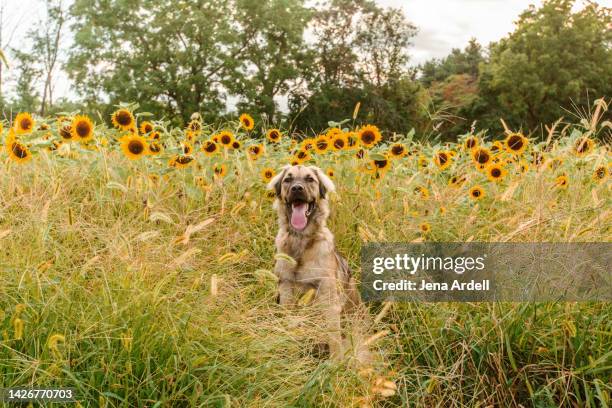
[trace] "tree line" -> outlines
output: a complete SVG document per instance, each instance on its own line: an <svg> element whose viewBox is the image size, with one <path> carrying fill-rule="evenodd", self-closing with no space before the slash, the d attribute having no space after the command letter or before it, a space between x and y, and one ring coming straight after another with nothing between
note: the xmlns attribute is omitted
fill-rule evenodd
<svg viewBox="0 0 612 408"><path fill-rule="evenodd" d="M455 49L444 59L434 59L416 67L410 65L411 44L418 31L401 9L383 8L371 0L328 0L313 4L303 0L76 0L68 7L59 0L46 0L47 19L32 26L27 35L29 49L12 48L7 51L17 80L13 97L0 96L3 113L25 110L46 114L66 110L84 110L107 119L117 103L136 101L143 110L183 125L193 112L200 112L207 122L223 121L227 116L228 99L238 111L248 112L264 123L282 123L305 133L321 132L332 121L351 117L358 102L361 106L357 121L375 123L387 134L406 133L411 129L451 139L475 127L501 132L500 117L511 127L529 132L569 114L588 110L589 100L612 95L612 10L589 1L577 11L573 11L574 0L547 0L538 8L531 6L519 16L514 32L486 47L473 40L463 49ZM80 100L53 100L53 76L61 64ZM71 37L71 43L65 53L61 39Z"/></svg>

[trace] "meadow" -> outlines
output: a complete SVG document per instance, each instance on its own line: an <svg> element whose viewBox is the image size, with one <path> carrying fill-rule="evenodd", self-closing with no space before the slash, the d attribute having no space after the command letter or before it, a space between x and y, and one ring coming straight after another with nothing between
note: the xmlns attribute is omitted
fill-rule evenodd
<svg viewBox="0 0 612 408"><path fill-rule="evenodd" d="M362 242L484 241L499 242L610 242L611 235L609 121L607 104L601 99L591 113L570 123L559 122L545 129L543 137L509 129L502 136L475 130L448 144L410 132L383 138L376 125L355 126L354 118L331 124L321 135L303 135L257 123L246 114L221 126L202 123L196 113L185 128L174 128L131 105L118 106L111 120L73 113L42 119L23 112L3 125L0 181L0 387L33 385L75 387L82 406L130 407L203 406L219 407L516 406L609 406L612 389L612 306L608 303L437 303L369 304L372 320L368 341L380 360L370 369L354 369L347 363L333 363L304 351L325 338L324 327L315 308L284 309L276 304L276 282L273 273L276 220L266 183L283 165L300 163L320 166L337 184L330 225L339 247L359 276L359 255Z"/></svg>

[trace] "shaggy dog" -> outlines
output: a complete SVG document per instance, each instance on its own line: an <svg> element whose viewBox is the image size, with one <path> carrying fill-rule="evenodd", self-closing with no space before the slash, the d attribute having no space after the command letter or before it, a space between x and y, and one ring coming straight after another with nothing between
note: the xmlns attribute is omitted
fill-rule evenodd
<svg viewBox="0 0 612 408"><path fill-rule="evenodd" d="M284 167L281 172L270 181L268 188L275 190L276 196L274 206L278 214L279 231L276 237L276 248L278 253L288 255L291 259L279 256L275 266L275 273L279 279L279 302L282 306L295 304L296 294L306 292L312 288L316 291L315 302L323 306L330 336L328 345L332 359L343 356L341 325L341 316L352 310L361 303L357 288L346 261L335 249L334 236L325 224L330 213L327 195L336 189L333 183L318 167L297 165Z"/></svg>

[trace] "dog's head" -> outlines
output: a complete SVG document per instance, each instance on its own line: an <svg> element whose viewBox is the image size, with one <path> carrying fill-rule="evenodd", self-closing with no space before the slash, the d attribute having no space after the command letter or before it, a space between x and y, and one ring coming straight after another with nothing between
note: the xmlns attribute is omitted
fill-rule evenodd
<svg viewBox="0 0 612 408"><path fill-rule="evenodd" d="M275 190L277 199L276 205L286 216L292 228L297 231L303 231L317 212L322 215L326 216L327 206L323 206L329 192L334 191L335 187L333 183L318 167L297 165L284 167L281 172L270 181L267 188Z"/></svg>

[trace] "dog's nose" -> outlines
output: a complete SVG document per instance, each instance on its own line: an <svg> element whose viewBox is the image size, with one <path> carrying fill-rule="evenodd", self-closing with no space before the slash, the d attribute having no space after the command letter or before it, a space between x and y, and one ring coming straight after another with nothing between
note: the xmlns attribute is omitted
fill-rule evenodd
<svg viewBox="0 0 612 408"><path fill-rule="evenodd" d="M296 184L291 187L291 192L297 193L298 192L302 192L304 191L304 187L303 186L299 184Z"/></svg>

